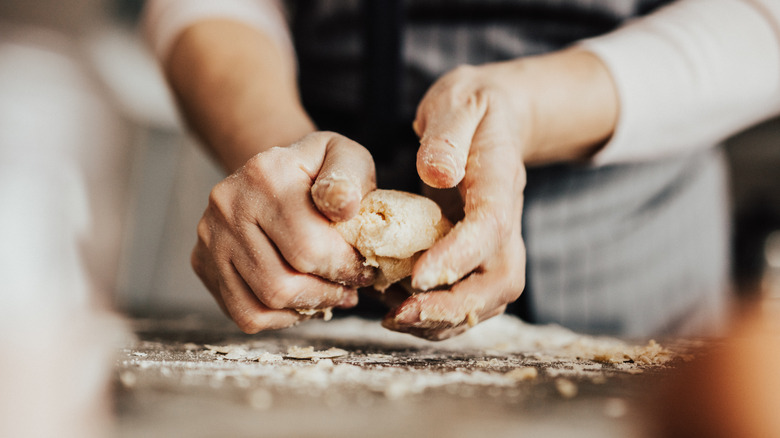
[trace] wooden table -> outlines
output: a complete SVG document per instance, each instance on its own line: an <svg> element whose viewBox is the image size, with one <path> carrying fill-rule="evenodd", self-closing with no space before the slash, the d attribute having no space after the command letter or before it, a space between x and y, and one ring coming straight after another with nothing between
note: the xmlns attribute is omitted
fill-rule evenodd
<svg viewBox="0 0 780 438"><path fill-rule="evenodd" d="M485 323L458 338L436 344L381 329L378 322L350 318L331 321L309 321L296 328L253 335L242 334L228 322L191 319L172 321L134 321L137 342L120 352L115 369L119 437L304 436L375 437L420 436L462 437L471 436L620 437L637 436L642 430L649 392L663 380L679 358L665 364L595 360L593 354L606 350L635 352L634 345L577 335L557 327L532 327L507 316ZM329 358L294 359L290 355L306 347Z"/></svg>

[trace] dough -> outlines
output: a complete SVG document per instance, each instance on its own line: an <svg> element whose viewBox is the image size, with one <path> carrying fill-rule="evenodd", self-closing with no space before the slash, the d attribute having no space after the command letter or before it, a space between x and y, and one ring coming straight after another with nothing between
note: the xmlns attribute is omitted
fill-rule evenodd
<svg viewBox="0 0 780 438"><path fill-rule="evenodd" d="M306 360L307 359L321 359L342 357L349 355L349 352L340 348L332 347L326 350L315 351L313 346L306 347L290 346L287 351L285 358Z"/></svg>
<svg viewBox="0 0 780 438"><path fill-rule="evenodd" d="M365 257L367 265L378 267L378 275L373 287L381 292L391 285L411 275L413 265L421 253L432 246L435 242L448 233L453 226L442 214L438 205L433 201L425 197L405 192L390 190L374 190L366 195L361 202L359 213L348 221L335 223L331 225L354 247Z"/></svg>

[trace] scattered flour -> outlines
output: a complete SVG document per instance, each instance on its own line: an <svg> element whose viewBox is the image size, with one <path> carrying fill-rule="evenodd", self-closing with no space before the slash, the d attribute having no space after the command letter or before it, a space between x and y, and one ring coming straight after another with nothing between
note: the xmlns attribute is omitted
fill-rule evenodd
<svg viewBox="0 0 780 438"><path fill-rule="evenodd" d="M612 338L580 335L558 326L533 326L510 316L500 316L487 321L458 337L434 343L383 329L377 322L354 318L337 319L328 323L316 320L284 331L237 337L241 341L234 343L229 339L222 345L188 343L173 349L162 343L142 341L134 348L125 350L125 360L120 363L118 378L125 387L138 387L150 373L136 373L137 370L158 369L157 378L218 387L229 385L255 391L247 396L248 403L258 410L267 409L273 402L273 391L316 394L332 394L342 388L358 388L394 400L440 388L459 396L469 396L480 387L490 394L508 393L529 385L552 385L563 398L577 397L579 383L606 383L611 376L637 374L653 367L662 366L676 357L673 352L652 341L644 345L634 345ZM609 416L618 416L621 408L615 403L607 409Z"/></svg>

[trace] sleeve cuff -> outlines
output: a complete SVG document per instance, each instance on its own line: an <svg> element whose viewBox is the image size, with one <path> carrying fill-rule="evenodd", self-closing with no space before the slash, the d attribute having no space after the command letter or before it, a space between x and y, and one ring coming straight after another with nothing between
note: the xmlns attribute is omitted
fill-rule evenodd
<svg viewBox="0 0 780 438"><path fill-rule="evenodd" d="M612 75L619 94L620 108L619 120L612 138L592 160L597 165L654 159L713 145L749 126L777 114L780 109L780 8L770 0L763 1L765 7L756 6L762 1L720 0L684 0L661 9L650 15L634 21L612 33L579 42L580 46L600 56Z"/></svg>
<svg viewBox="0 0 780 438"><path fill-rule="evenodd" d="M149 0L144 13L143 28L145 36L157 58L161 61L166 60L177 37L184 29L198 21L213 18L220 18L236 20L261 30L275 40L283 50L289 53L293 54L293 46L284 16L282 4L276 0Z"/></svg>

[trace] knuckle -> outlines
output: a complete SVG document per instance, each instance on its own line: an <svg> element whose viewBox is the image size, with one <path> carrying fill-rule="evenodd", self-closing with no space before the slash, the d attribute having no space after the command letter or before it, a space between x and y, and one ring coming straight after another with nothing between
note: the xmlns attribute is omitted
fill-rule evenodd
<svg viewBox="0 0 780 438"><path fill-rule="evenodd" d="M473 92L469 94L467 101L468 105L473 108L478 108L483 106L490 100L492 92L488 88L480 86L481 87L476 88Z"/></svg>
<svg viewBox="0 0 780 438"><path fill-rule="evenodd" d="M296 174L290 171L300 170L303 165L300 161L296 145L302 144L303 140L288 147L273 147L262 152L249 159L242 169L241 172L246 184L248 184L250 189L255 188L261 189L261 193L266 193L277 194L280 190L291 182L291 175Z"/></svg>
<svg viewBox="0 0 780 438"><path fill-rule="evenodd" d="M478 86L465 92L461 93L456 96L455 104L467 111L464 112L472 117L475 117L484 113L484 109L488 106L488 103L491 99L491 94L490 90L482 86Z"/></svg>
<svg viewBox="0 0 780 438"><path fill-rule="evenodd" d="M346 147L350 148L350 153L358 156L359 160L371 164L371 168L374 166L374 162L373 157L366 147L354 141L349 141Z"/></svg>
<svg viewBox="0 0 780 438"><path fill-rule="evenodd" d="M285 152L282 148L271 148L249 159L242 170L243 175L249 184L254 187L273 188L275 180L273 176L279 172L283 167L283 163Z"/></svg>
<svg viewBox="0 0 780 438"><path fill-rule="evenodd" d="M204 213L204 217L198 225L198 230L199 236L204 235L208 232L208 217L213 216L224 219L229 219L231 216L232 207L235 196L235 191L231 184L226 180L224 180L213 187L209 195L207 211Z"/></svg>

